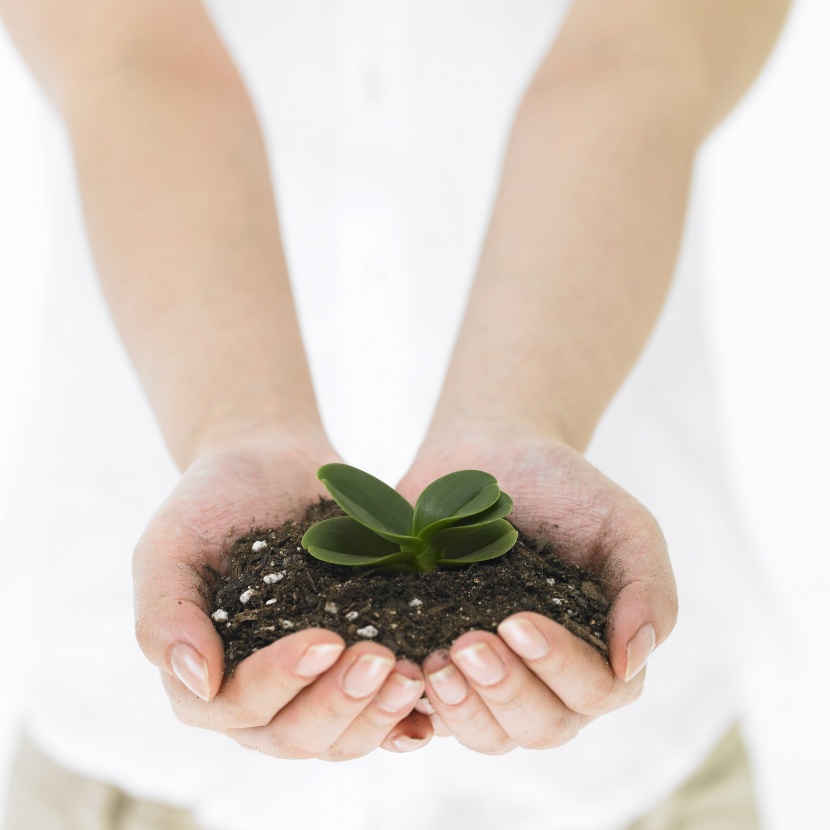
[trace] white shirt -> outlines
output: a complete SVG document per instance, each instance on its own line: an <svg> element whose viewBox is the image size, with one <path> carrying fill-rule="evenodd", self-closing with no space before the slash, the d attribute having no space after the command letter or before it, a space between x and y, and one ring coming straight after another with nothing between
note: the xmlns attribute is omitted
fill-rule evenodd
<svg viewBox="0 0 830 830"><path fill-rule="evenodd" d="M43 366L24 459L7 513L12 549L25 549L37 527L36 585L44 607L65 615L56 629L45 616L33 659L26 719L33 738L53 756L79 771L114 782L133 794L189 806L210 830L336 825L341 830L395 827L516 828L523 830L614 830L646 810L692 771L735 717L733 642L742 634L723 593L740 582L742 543L732 520L720 471L692 219L672 295L644 355L602 421L588 457L653 510L667 535L680 590L681 616L675 633L650 661L646 692L639 702L592 724L564 749L491 758L470 753L448 738L404 757L380 752L347 764L281 761L245 752L226 738L182 726L173 718L155 671L141 655L133 639L130 552L147 520L176 481L176 473L100 296L83 231L68 146L56 120L47 160L54 185L51 280L43 308ZM323 416L334 443L347 460L392 482L405 471L427 426L457 329L497 185L501 155L518 98L565 12L568 3L506 0L375 0L278 3L268 0L211 0L209 7L250 88L269 148L293 286Z"/></svg>

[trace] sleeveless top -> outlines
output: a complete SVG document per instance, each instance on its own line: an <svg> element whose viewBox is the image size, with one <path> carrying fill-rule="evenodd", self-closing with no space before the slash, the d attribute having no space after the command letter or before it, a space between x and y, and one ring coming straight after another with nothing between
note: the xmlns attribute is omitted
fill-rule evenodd
<svg viewBox="0 0 830 830"><path fill-rule="evenodd" d="M5 506L10 550L25 551L39 612L32 614L24 713L26 729L43 749L74 770L113 782L132 794L189 807L206 829L237 830L275 826L353 830L465 827L534 830L613 830L636 817L678 785L706 755L737 715L734 644L742 634L728 591L737 583L744 546L731 515L718 454L693 204L677 274L666 307L639 362L604 417L588 452L590 460L654 511L667 536L680 591L681 616L675 632L651 659L645 693L636 704L595 721L563 749L485 757L463 749L453 739L436 739L424 750L401 756L380 751L346 764L282 761L247 752L223 736L185 727L175 720L156 674L134 642L130 569L131 550L149 518L178 478L102 299L85 239L68 142L60 122L50 114L44 162L51 182L50 271L41 311L41 367L13 494ZM567 10L568 2L496 0L306 0L210 0L208 7L248 85L266 137L295 297L324 421L343 457L393 483L405 471L426 428L458 328L498 181L505 143L520 95ZM428 318L430 338L417 337Z"/></svg>

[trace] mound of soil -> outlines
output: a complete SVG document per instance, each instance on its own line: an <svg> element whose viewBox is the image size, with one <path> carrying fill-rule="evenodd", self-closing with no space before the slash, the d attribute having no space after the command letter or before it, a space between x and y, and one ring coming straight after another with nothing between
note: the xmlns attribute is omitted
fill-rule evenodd
<svg viewBox="0 0 830 830"><path fill-rule="evenodd" d="M441 568L425 574L369 574L364 570L324 563L311 557L299 544L306 530L319 520L346 514L332 501L323 501L310 507L303 522L288 522L275 529L255 529L233 543L227 574L216 574L211 600L214 623L225 644L225 671L230 674L244 658L285 635L307 628L322 627L340 634L348 645L369 638L390 648L398 657L420 662L433 651L447 648L462 634L473 629L493 631L504 618L519 611L535 611L558 622L608 657L604 635L609 607L600 579L558 558L550 546L539 549L533 541L521 535L511 551L500 558L459 568Z"/></svg>

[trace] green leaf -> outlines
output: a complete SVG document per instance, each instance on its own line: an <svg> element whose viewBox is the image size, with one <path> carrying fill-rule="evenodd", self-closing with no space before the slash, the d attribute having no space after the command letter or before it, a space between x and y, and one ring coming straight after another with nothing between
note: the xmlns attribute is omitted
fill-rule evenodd
<svg viewBox="0 0 830 830"><path fill-rule="evenodd" d="M453 527L473 527L485 524L505 517L513 510L513 502L511 497L504 492L500 492L499 498L496 503L479 513L461 520L453 524Z"/></svg>
<svg viewBox="0 0 830 830"><path fill-rule="evenodd" d="M436 565L461 565L496 558L508 552L514 545L518 537L518 532L506 520L500 519L485 525L472 527L455 527L444 529L433 536L428 546L428 550L437 556Z"/></svg>
<svg viewBox="0 0 830 830"><path fill-rule="evenodd" d="M462 470L441 477L426 487L417 500L412 528L414 533L425 539L441 529L461 519L480 513L498 501L500 491L494 477L487 473L475 470Z"/></svg>
<svg viewBox="0 0 830 830"><path fill-rule="evenodd" d="M385 539L402 545L419 546L419 540L412 535L413 508L400 494L380 480L357 468L345 464L333 463L322 466L316 474L326 487L334 500L347 514Z"/></svg>
<svg viewBox="0 0 830 830"><path fill-rule="evenodd" d="M399 545L382 538L351 517L336 517L319 522L311 527L303 536L301 543L308 552L316 558L330 563L354 566L363 565L386 564L396 556L401 556Z"/></svg>

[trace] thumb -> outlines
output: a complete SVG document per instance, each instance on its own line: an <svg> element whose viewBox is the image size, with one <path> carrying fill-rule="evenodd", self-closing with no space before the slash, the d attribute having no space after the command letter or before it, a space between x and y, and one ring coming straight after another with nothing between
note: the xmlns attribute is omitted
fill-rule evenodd
<svg viewBox="0 0 830 830"><path fill-rule="evenodd" d="M163 671L176 677L195 694L207 702L214 697L222 683L224 659L223 644L209 616L208 587L204 578L204 566L218 564L218 551L191 529L179 525L163 511L153 519L137 544L133 557L135 628L137 641L146 658Z"/></svg>
<svg viewBox="0 0 830 830"><path fill-rule="evenodd" d="M608 624L609 660L616 676L627 682L640 672L653 651L669 636L677 620L678 604L676 585L664 537L656 521L649 513L617 532L615 539L609 540L604 575L614 598Z"/></svg>

